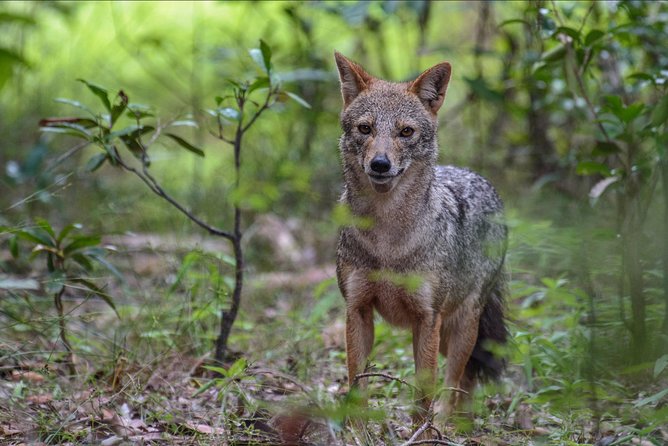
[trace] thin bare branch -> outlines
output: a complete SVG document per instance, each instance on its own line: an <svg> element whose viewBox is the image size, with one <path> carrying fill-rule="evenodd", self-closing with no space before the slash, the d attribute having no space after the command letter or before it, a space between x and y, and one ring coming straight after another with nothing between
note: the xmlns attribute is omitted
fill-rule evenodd
<svg viewBox="0 0 668 446"><path fill-rule="evenodd" d="M228 232L211 226L200 219L178 202L172 196L165 192L155 178L148 173L145 162L143 164L143 173L125 163L120 157L117 157L117 161L123 169L134 174L142 180L149 188L152 192L161 197L168 202L196 224L210 233L210 234L223 237L231 241L235 241L235 236Z"/></svg>
<svg viewBox="0 0 668 446"><path fill-rule="evenodd" d="M364 373L358 374L353 378L353 383L357 383L360 379L370 377L381 377L390 380L396 381L413 388L416 389L418 388L416 386L400 378L395 377L385 373L377 372L368 372Z"/></svg>

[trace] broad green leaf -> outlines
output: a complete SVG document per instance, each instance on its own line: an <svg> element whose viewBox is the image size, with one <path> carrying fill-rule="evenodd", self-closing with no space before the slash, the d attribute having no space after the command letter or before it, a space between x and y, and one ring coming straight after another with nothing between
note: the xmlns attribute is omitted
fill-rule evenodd
<svg viewBox="0 0 668 446"><path fill-rule="evenodd" d="M554 62L563 59L566 54L566 48L564 44L559 44L545 52L541 56L541 60L548 62Z"/></svg>
<svg viewBox="0 0 668 446"><path fill-rule="evenodd" d="M633 103L619 111L619 117L623 122L628 124L637 118L643 112L644 106L642 103Z"/></svg>
<svg viewBox="0 0 668 446"><path fill-rule="evenodd" d="M50 273L47 280L45 284L45 289L47 293L52 294L56 294L60 293L63 289L65 285L66 277L64 272L60 270L55 270Z"/></svg>
<svg viewBox="0 0 668 446"><path fill-rule="evenodd" d="M108 158L108 154L104 153L100 153L95 155L90 158L86 164L85 169L89 172L93 172L100 168Z"/></svg>
<svg viewBox="0 0 668 446"><path fill-rule="evenodd" d="M55 233L52 227L47 220L37 217L39 218L35 218L35 222L38 226L39 227L47 233L48 233L51 238L55 240L56 238Z"/></svg>
<svg viewBox="0 0 668 446"><path fill-rule="evenodd" d="M127 107L129 99L122 89L120 90L117 96L119 100L118 103L113 105L110 111L110 127L113 127L117 119L123 112Z"/></svg>
<svg viewBox="0 0 668 446"><path fill-rule="evenodd" d="M128 113L125 115L134 119L141 119L145 117L150 117L154 116L153 111L150 106L142 104L134 103L130 103L127 105Z"/></svg>
<svg viewBox="0 0 668 446"><path fill-rule="evenodd" d="M642 407L651 404L656 403L667 395L668 395L668 388L665 389L655 394L638 401L633 406L637 408Z"/></svg>
<svg viewBox="0 0 668 446"><path fill-rule="evenodd" d="M665 123L668 118L668 94L664 94L662 97L654 107L652 111L651 118L651 123L655 128Z"/></svg>
<svg viewBox="0 0 668 446"><path fill-rule="evenodd" d="M11 253L13 258L16 259L19 257L19 253L18 240L16 234L9 239L9 243L10 253Z"/></svg>
<svg viewBox="0 0 668 446"><path fill-rule="evenodd" d="M268 77L260 77L258 78L257 78L250 84L248 88L248 92L250 93L258 89L270 87L270 78Z"/></svg>
<svg viewBox="0 0 668 446"><path fill-rule="evenodd" d="M312 108L311 107L309 103L305 100L296 94L291 92L285 91L284 93L299 104L308 109Z"/></svg>
<svg viewBox="0 0 668 446"><path fill-rule="evenodd" d="M71 281L77 283L84 285L89 290L99 297L113 309L117 317L120 319L120 316L113 301L111 296L105 292L95 284L89 280L81 278L72 278Z"/></svg>
<svg viewBox="0 0 668 446"><path fill-rule="evenodd" d="M203 393L215 385L216 385L217 381L218 380L210 380L205 384L198 389L193 395L193 397L195 397ZM211 366L204 366L204 368L208 368Z"/></svg>
<svg viewBox="0 0 668 446"><path fill-rule="evenodd" d="M268 74L272 73L271 72L271 50L269 46L262 40L260 40L260 49L256 48L249 50L249 53L254 62Z"/></svg>
<svg viewBox="0 0 668 446"><path fill-rule="evenodd" d="M653 374L654 378L656 378L665 370L668 365L668 354L664 355L657 359L655 363Z"/></svg>
<svg viewBox="0 0 668 446"><path fill-rule="evenodd" d="M179 136L169 133L165 133L165 135L172 139L182 147L187 150L192 152L199 156L203 157L205 156L204 152L200 149L194 146Z"/></svg>
<svg viewBox="0 0 668 446"><path fill-rule="evenodd" d="M73 129L68 126L57 126L59 127L52 126L40 127L40 131L44 133L51 133L64 134L90 141L91 139L91 135L83 129Z"/></svg>
<svg viewBox="0 0 668 446"><path fill-rule="evenodd" d="M95 113L89 108L80 102L78 101L65 98L57 98L53 100L56 102L70 105L74 107L82 110L88 113L93 116L95 116Z"/></svg>
<svg viewBox="0 0 668 446"><path fill-rule="evenodd" d="M102 253L98 253L93 251L94 250L88 251L87 249L86 253L89 257L93 259L97 262L104 267L117 278L120 282L125 283L125 278L121 272L111 263L104 257ZM107 246L107 250L109 249Z"/></svg>
<svg viewBox="0 0 668 446"><path fill-rule="evenodd" d="M42 230L38 230L37 228L29 228L22 230L16 231L16 236L25 240L33 242L38 244L42 244L48 246L55 246L54 242L49 236L49 235Z"/></svg>
<svg viewBox="0 0 668 446"><path fill-rule="evenodd" d="M597 156L606 156L618 153L622 151L618 144L613 141L609 142L605 141L598 141L592 152L592 156L596 157Z"/></svg>
<svg viewBox="0 0 668 446"><path fill-rule="evenodd" d="M503 27L510 24L523 24L529 27L533 26L526 21L521 19L509 19L511 20L506 20L502 22L497 26L502 27Z"/></svg>
<svg viewBox="0 0 668 446"><path fill-rule="evenodd" d="M270 73L272 68L271 61L272 53L270 48L264 40L260 39L260 48L262 55L265 68L267 73Z"/></svg>
<svg viewBox="0 0 668 446"><path fill-rule="evenodd" d="M66 256L76 251L87 247L99 245L101 241L101 237L99 235L85 236L80 236L72 237L72 242L65 247L63 251Z"/></svg>
<svg viewBox="0 0 668 446"><path fill-rule="evenodd" d="M74 224L69 224L62 229L57 238L58 245L59 244L68 236L68 234L73 230L78 230L82 229L82 225L78 223L72 223Z"/></svg>
<svg viewBox="0 0 668 446"><path fill-rule="evenodd" d="M89 272L93 270L93 265L89 258L83 254L81 253L75 253L71 255L71 257L75 262L82 266L85 270Z"/></svg>
<svg viewBox="0 0 668 446"><path fill-rule="evenodd" d="M631 74L626 78L630 79L635 79L649 81L653 82L655 81L654 77L647 73L642 72L639 72Z"/></svg>
<svg viewBox="0 0 668 446"><path fill-rule="evenodd" d="M102 103L107 111L111 113L112 111L112 107L109 99L107 90L95 84L89 82L80 78L76 80L86 85L92 93L96 95Z"/></svg>
<svg viewBox="0 0 668 446"><path fill-rule="evenodd" d="M589 46L593 43L601 39L605 34L604 32L600 30L595 29L593 30L592 30L586 35L585 40L585 45Z"/></svg>
<svg viewBox="0 0 668 446"><path fill-rule="evenodd" d="M19 22L23 25L31 25L31 26L36 24L35 20L30 16L13 12L6 11L2 11L0 14L0 24L4 23Z"/></svg>
<svg viewBox="0 0 668 446"><path fill-rule="evenodd" d="M592 161L582 161L577 164L576 173L579 175L587 175L600 174L607 177L611 175L610 169L604 164Z"/></svg>

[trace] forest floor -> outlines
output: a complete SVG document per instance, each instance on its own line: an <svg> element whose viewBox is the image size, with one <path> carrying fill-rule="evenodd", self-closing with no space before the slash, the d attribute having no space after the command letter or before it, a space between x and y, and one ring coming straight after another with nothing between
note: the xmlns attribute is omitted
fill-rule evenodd
<svg viewBox="0 0 668 446"><path fill-rule="evenodd" d="M219 306L212 305L212 289L222 276L203 253L223 251L226 247L189 240L131 236L108 240L118 248L114 260L126 282L109 279L108 293L114 297L120 318L103 302L86 296L81 290L70 290L66 303L67 325L75 351L73 376L56 329L58 322L50 299L12 293L5 302L0 322L7 325L0 335L0 444L99 444L107 446L126 444L306 445L407 445L428 444L412 438L418 426L411 426L413 365L409 334L377 321L376 342L369 372L378 374L370 379L368 409L362 409L347 393L345 362L343 304L335 285L333 265L300 265L282 273L250 273L244 295L243 308L231 339L231 355L224 367L215 367L209 354L216 331ZM435 444L459 445L634 444L645 446L668 444L668 426L641 433L638 421L613 414L595 401L577 405L570 411L528 398L522 364L511 363L500 384L479 389L474 400L474 416L448 426L434 426ZM366 429L345 419L367 420ZM184 254L197 245L199 256ZM29 274L39 278L39 270Z"/></svg>

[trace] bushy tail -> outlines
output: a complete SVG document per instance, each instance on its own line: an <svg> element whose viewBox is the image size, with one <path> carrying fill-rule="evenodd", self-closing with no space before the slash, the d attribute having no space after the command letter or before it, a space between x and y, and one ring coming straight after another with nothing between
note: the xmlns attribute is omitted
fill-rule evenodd
<svg viewBox="0 0 668 446"><path fill-rule="evenodd" d="M477 379L483 382L494 380L498 380L505 367L505 360L495 355L490 349L495 344L506 344L508 336L508 331L505 324L505 309L504 296L506 292L505 279L499 276L488 297L479 322L478 338L472 354L466 366L465 373L466 378L473 381Z"/></svg>

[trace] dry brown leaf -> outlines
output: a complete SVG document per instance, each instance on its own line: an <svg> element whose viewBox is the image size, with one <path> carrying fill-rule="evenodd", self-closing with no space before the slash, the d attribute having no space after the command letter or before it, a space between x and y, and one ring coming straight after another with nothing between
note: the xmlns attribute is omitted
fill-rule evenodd
<svg viewBox="0 0 668 446"><path fill-rule="evenodd" d="M30 371L26 371L12 370L12 380L17 381L21 381L21 380L29 382L34 384L44 382L44 376L36 372Z"/></svg>
<svg viewBox="0 0 668 446"><path fill-rule="evenodd" d="M129 428L127 423L114 411L104 408L102 410L102 421L108 425L116 435L123 437L127 437L135 433Z"/></svg>
<svg viewBox="0 0 668 446"><path fill-rule="evenodd" d="M45 394L37 395L31 395L26 398L26 399L29 403L36 404L45 404L51 402L53 399L53 395L49 393Z"/></svg>
<svg viewBox="0 0 668 446"><path fill-rule="evenodd" d="M10 428L11 427L4 425L0 426L0 433L4 436L10 436L19 434L23 433L22 431Z"/></svg>

